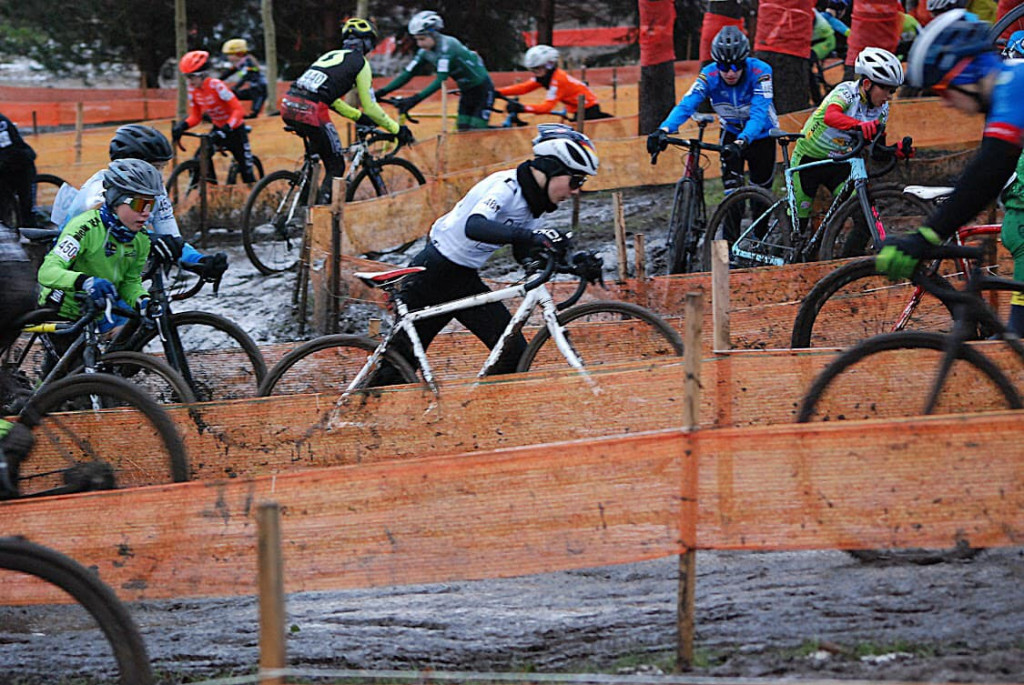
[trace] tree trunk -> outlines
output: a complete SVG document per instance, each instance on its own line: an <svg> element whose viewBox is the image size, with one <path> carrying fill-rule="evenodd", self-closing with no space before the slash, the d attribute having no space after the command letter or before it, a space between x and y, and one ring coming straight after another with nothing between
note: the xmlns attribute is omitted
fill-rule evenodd
<svg viewBox="0 0 1024 685"><path fill-rule="evenodd" d="M539 11L537 17L537 43L553 46L553 29L555 17L555 4L554 0L541 0L539 4Z"/></svg>

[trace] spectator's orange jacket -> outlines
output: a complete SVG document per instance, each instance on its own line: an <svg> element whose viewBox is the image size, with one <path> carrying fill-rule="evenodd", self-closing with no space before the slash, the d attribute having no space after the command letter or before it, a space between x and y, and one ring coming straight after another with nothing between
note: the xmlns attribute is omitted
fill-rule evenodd
<svg viewBox="0 0 1024 685"><path fill-rule="evenodd" d="M199 88L188 87L189 112L186 122L189 129L195 126L202 120L203 113L207 114L214 126L236 129L243 123L245 113L240 102L230 88L219 79L207 78Z"/></svg>
<svg viewBox="0 0 1024 685"><path fill-rule="evenodd" d="M576 114L578 96L582 94L585 98L584 109L598 104L598 99L590 89L581 81L570 75L560 68L556 68L551 75L545 101L536 105L524 105L524 111L533 114L544 114L552 111L559 102L565 105L567 113ZM531 80L497 89L497 92L506 97L525 94L544 86L536 77Z"/></svg>

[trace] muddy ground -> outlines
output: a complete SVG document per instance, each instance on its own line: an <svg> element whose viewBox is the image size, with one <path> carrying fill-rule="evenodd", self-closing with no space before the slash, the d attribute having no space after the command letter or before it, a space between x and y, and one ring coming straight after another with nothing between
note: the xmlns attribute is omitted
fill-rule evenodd
<svg viewBox="0 0 1024 685"><path fill-rule="evenodd" d="M931 565L863 563L842 552L822 551L783 553L700 552L698 556L696 664L693 675L724 677L823 678L944 682L1024 682L1024 547L987 551L972 560ZM637 564L510 579L330 593L306 593L287 597L289 663L296 668L421 669L472 671L657 673L670 671L676 639L677 560L670 558ZM258 616L255 598L141 602L131 606L163 683L176 683L253 671L258 661ZM261 277L246 263L240 248L230 248L233 261L220 296L200 295L188 307L216 311L240 322L261 344L297 338L297 328L291 317L290 290L293 276ZM52 682L74 659L53 660L52 644L30 639L33 610L0 610L0 682L30 673L34 682ZM664 231L672 193L664 188L625 190L627 228L645 233L649 273L663 271ZM605 192L586 199L578 247L602 251L609 279L615 276L615 254L611 238L611 199ZM345 328L362 333L370 309L355 307L346 314ZM487 270L491 278L513 273L514 264L499 254ZM90 642L82 635L74 651L89 654ZM45 613L43 623L61 621L59 609ZM554 217L556 226L569 220L568 207Z"/></svg>

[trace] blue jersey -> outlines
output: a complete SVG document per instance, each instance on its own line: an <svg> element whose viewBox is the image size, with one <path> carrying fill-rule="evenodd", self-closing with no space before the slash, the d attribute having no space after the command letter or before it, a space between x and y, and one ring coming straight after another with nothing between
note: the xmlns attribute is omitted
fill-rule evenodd
<svg viewBox="0 0 1024 685"><path fill-rule="evenodd" d="M986 118L984 136L1006 141L1019 148L1024 144L1024 109L1021 105L1024 100L1024 60L1006 60L1000 66L993 91L990 98L991 106Z"/></svg>
<svg viewBox="0 0 1024 685"><path fill-rule="evenodd" d="M779 125L773 102L772 68L761 60L747 57L742 76L736 86L729 86L723 81L717 64L713 62L703 68L692 86L659 127L675 133L691 116L704 101L709 100L719 118L722 128L749 143L767 137L770 130Z"/></svg>

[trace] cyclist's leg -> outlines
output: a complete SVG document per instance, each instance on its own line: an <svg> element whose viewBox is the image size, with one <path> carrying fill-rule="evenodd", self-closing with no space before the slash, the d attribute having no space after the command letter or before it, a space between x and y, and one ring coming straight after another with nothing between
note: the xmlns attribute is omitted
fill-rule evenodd
<svg viewBox="0 0 1024 685"><path fill-rule="evenodd" d="M599 104L595 104L588 107L584 110L584 119L589 120L608 118L610 118L614 115L605 112L601 109Z"/></svg>
<svg viewBox="0 0 1024 685"><path fill-rule="evenodd" d="M252 153L247 131L244 126L239 126L228 133L224 143L225 147L231 152L240 169L243 182L250 184L255 183L254 165Z"/></svg>
<svg viewBox="0 0 1024 685"><path fill-rule="evenodd" d="M460 94L459 106L457 118L457 129L462 130L488 128L489 119L494 99L494 92L492 83L489 80L475 87L462 90Z"/></svg>
<svg viewBox="0 0 1024 685"><path fill-rule="evenodd" d="M721 175L724 190L727 194L739 187L743 185L743 159L733 159L726 161L724 155L720 155ZM723 130L720 139L720 145L726 145L736 141L737 135L729 131Z"/></svg>
<svg viewBox="0 0 1024 685"><path fill-rule="evenodd" d="M1014 260L1014 266L1013 279L1020 281L1024 280L1024 209L1008 208L1005 214L1001 231L1001 238L1004 245L1010 252ZM1024 336L1024 293L1014 293L1011 298L1011 306L1008 327L1019 336Z"/></svg>
<svg viewBox="0 0 1024 685"><path fill-rule="evenodd" d="M750 143L744 151L744 159L748 165L750 183L760 186L771 191L774 172L776 150L777 146L774 140L768 136Z"/></svg>
<svg viewBox="0 0 1024 685"><path fill-rule="evenodd" d="M9 188L17 195L21 227L36 227L34 212L35 191L34 182L37 173L33 158L26 152L19 150L9 155L3 165L4 175Z"/></svg>
<svg viewBox="0 0 1024 685"><path fill-rule="evenodd" d="M343 149L337 129L331 121L327 121L314 130L310 138L311 150L320 156L324 169L324 176L321 183L321 200L325 203L331 202L334 177L344 177L345 169L345 161Z"/></svg>

